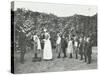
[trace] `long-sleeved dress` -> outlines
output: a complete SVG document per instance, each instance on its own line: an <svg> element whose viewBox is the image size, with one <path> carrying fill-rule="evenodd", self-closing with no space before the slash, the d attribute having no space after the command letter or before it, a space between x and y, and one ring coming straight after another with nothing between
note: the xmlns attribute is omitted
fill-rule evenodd
<svg viewBox="0 0 100 75"><path fill-rule="evenodd" d="M49 37L47 38L49 39L44 39L44 46L43 55L43 59L48 60L52 59L52 48L50 39L50 35L47 33L44 35Z"/></svg>
<svg viewBox="0 0 100 75"><path fill-rule="evenodd" d="M34 50L36 53L36 50L41 50L41 46L39 37L36 35L35 34L33 40L34 38Z"/></svg>
<svg viewBox="0 0 100 75"><path fill-rule="evenodd" d="M73 41L71 39L68 43L67 53L69 53L67 54L73 53Z"/></svg>

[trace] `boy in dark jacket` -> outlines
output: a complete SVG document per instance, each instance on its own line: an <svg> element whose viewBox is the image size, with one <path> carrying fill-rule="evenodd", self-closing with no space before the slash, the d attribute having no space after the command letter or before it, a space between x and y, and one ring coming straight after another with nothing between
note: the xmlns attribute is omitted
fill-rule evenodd
<svg viewBox="0 0 100 75"><path fill-rule="evenodd" d="M66 54L67 42L65 38L64 37L63 35L61 38L61 50L63 52L64 56L63 58L67 57ZM59 56L60 58L60 53L61 53L60 51Z"/></svg>
<svg viewBox="0 0 100 75"><path fill-rule="evenodd" d="M87 50L86 54L87 58L87 64L90 64L91 63L91 59L92 49L92 41L89 36L87 39L86 50L87 48L86 52Z"/></svg>

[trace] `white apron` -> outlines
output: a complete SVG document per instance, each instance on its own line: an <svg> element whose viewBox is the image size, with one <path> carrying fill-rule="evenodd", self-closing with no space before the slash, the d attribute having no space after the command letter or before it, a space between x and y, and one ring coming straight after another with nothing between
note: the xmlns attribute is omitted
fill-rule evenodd
<svg viewBox="0 0 100 75"><path fill-rule="evenodd" d="M48 37L48 39L44 39L44 46L43 55L43 59L49 60L52 59L52 50L51 41L49 39Z"/></svg>
<svg viewBox="0 0 100 75"><path fill-rule="evenodd" d="M41 47L40 40L37 35L34 35L34 41L37 42L37 49L41 50Z"/></svg>
<svg viewBox="0 0 100 75"><path fill-rule="evenodd" d="M67 53L70 54L68 53L73 53L73 44L71 40L68 42L68 43Z"/></svg>
<svg viewBox="0 0 100 75"><path fill-rule="evenodd" d="M38 46L37 49L41 50L41 48L40 39L38 38L37 42Z"/></svg>

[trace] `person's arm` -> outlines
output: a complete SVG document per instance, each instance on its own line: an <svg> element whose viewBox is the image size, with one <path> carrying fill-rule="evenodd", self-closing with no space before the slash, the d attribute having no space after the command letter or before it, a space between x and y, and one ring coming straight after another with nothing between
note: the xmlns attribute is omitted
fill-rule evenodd
<svg viewBox="0 0 100 75"><path fill-rule="evenodd" d="M48 34L49 38L48 36L49 40L51 38L50 35L50 34Z"/></svg>

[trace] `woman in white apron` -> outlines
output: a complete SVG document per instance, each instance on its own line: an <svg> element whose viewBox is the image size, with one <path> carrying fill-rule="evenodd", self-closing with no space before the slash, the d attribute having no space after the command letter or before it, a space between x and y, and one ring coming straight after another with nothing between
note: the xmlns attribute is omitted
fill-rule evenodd
<svg viewBox="0 0 100 75"><path fill-rule="evenodd" d="M44 60L48 60L52 59L52 48L50 38L49 32L48 34L46 31L45 35L44 44L43 57Z"/></svg>

